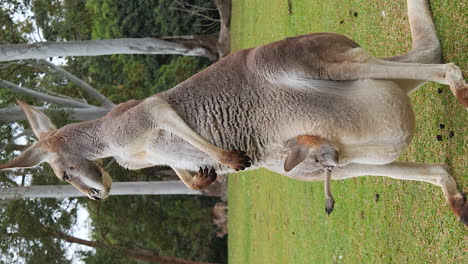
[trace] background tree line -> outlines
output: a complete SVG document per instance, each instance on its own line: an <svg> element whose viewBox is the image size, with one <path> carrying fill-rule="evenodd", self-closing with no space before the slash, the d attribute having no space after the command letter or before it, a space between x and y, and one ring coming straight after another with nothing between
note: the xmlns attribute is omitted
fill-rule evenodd
<svg viewBox="0 0 468 264"><path fill-rule="evenodd" d="M128 196L123 197L111 197L108 201L96 202L83 198L72 198L63 200L47 199L27 199L4 202L0 209L0 225L5 235L0 239L1 261L5 263L73 263L76 258L81 258L87 263L140 263L139 259L116 254L116 250L109 247L96 247L94 251L76 252L71 257L65 253L69 246L59 234L69 235L77 220L78 206L87 208L92 219L92 239L98 242L155 255L168 256L200 261L226 262L226 239L216 239L210 212L217 199L203 196ZM120 0L0 0L0 44L15 44L50 41L72 41L123 38L134 38L216 34L219 29L219 16L213 1L197 1L145 0L132 1ZM161 55L110 55L94 57L65 57L61 66L63 70L83 81L114 104L133 99L140 99L170 88L212 63L208 58ZM55 61L22 60L9 62L0 62L0 80L53 97L73 100L92 106L106 106L104 101L89 94L77 83L61 74L54 67ZM58 127L73 121L70 108L40 100L25 93L19 94L12 89L0 89L0 119L14 116L9 111L17 98L32 105L44 107L46 112ZM0 124L0 162L5 162L17 154L24 146L33 142L26 123L9 121ZM48 165L12 172L0 172L0 182L3 187L27 185L46 185L60 184ZM151 168L139 171L128 171L106 160L105 164L114 181L133 181L171 179L174 175L159 173L165 168Z"/></svg>

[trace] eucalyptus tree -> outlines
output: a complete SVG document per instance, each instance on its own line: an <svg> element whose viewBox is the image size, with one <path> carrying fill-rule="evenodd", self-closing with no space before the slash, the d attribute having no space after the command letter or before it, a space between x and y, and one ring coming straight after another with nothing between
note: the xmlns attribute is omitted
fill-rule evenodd
<svg viewBox="0 0 468 264"><path fill-rule="evenodd" d="M159 196L132 196L123 198L111 196L112 202L92 202L82 198L60 200L52 199L20 199L9 202L0 207L0 227L7 232L5 238L0 240L1 254L8 257L7 263L25 262L30 263L68 263L72 260L66 255L65 236L54 236L50 233L70 235L70 228L76 224L78 202L89 209L93 220L93 239L88 241L107 243L111 240L123 248L148 248L156 255L177 256L181 258L207 260L210 249L209 237L215 234L210 217L211 206L216 202L208 197L192 196L188 199ZM0 62L0 163L10 159L34 140L28 131L22 112L14 104L15 99L20 99L45 111L59 127L73 121L96 119L108 112L115 103L144 97L171 86L196 72L199 68L212 62L207 60L190 57L127 55L111 55L92 57L67 57L60 59L25 59ZM216 26L205 32L199 21L191 16L172 9L173 3L168 0L115 1L105 0L0 0L0 45L9 45L51 42L64 42L128 38L139 39L144 38L161 39L167 42L177 42L176 38L166 36L211 35L217 31ZM17 188L32 185L56 185L58 181L47 166L12 172L0 172L0 185ZM111 164L109 171L116 180L153 180L156 170L152 168L143 172L130 172ZM116 256L115 250L107 247L95 248L95 255L85 255L88 263L101 263L105 256ZM190 2L212 8L213 3L199 0ZM137 261L122 257L122 263L140 263ZM190 37L181 37L185 44L189 43ZM38 28L44 35L37 35ZM66 62L59 67L59 61Z"/></svg>

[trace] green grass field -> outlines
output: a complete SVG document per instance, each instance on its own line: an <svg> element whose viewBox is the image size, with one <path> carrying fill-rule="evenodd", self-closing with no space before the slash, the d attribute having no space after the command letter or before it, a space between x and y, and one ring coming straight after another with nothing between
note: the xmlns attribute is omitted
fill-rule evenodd
<svg viewBox="0 0 468 264"><path fill-rule="evenodd" d="M229 180L229 263L433 263L465 263L468 259L468 231L454 216L445 202L440 188L425 183L400 181L378 177L364 177L332 182L336 202L335 211L328 217L324 212L323 182L314 183L295 181L265 170L230 175ZM411 45L405 0L342 1L272 0L234 0L231 39L232 51L267 43L294 35L315 32L334 32L343 34L355 40L364 48L376 56L393 56L407 51ZM467 148L467 113L456 101L446 86L432 83L424 86L411 96L416 114L417 122L416 134L412 144L399 160L432 163L447 162L462 189L468 191ZM437 29L443 48L445 61L455 62L466 71L468 67L468 7L465 0L439 0L431 2ZM380 200L375 201L375 194L380 194ZM441 135L443 140L436 140L436 135ZM454 131L454 136L449 138L450 131ZM440 123L445 125L444 129L439 128Z"/></svg>

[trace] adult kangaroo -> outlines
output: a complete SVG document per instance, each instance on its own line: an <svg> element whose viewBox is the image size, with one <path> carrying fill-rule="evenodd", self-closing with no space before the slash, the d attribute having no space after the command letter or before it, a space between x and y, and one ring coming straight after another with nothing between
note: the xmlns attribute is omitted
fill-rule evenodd
<svg viewBox="0 0 468 264"><path fill-rule="evenodd" d="M33 166L42 162L48 162L58 177L72 184L93 199L102 199L108 195L111 183L109 176L93 161L113 156L119 164L130 169L138 169L157 165L169 165L189 188L200 189L214 181L217 175L239 170L263 167L292 178L308 181L325 180L328 213L332 211L334 202L330 189L330 180L343 179L367 175L385 176L398 179L429 182L440 187L454 212L464 224L468 225L468 207L465 196L458 192L456 184L446 165L399 162L393 162L410 143L413 136L415 119L408 95L427 80L447 84L464 107L468 107L468 87L459 68L452 64L441 64L441 52L427 0L408 0L408 11L413 44L412 50L401 56L381 59L371 56L351 40L338 34L322 33L303 35L233 53L172 89L140 101L130 101L119 105L104 117L98 120L73 124L57 129L44 114L25 104L20 102L39 141L8 163L0 166L1 169Z"/></svg>

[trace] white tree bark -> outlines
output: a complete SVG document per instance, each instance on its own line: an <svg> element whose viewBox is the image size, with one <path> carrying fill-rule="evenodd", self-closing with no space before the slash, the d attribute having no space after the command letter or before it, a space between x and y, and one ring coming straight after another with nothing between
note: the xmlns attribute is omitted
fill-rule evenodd
<svg viewBox="0 0 468 264"><path fill-rule="evenodd" d="M110 190L110 195L203 195L200 191L189 190L181 181L151 181L149 182L113 182L111 192ZM0 188L0 199L5 200L28 198L53 198L60 199L74 197L84 197L85 195L78 191L71 185L38 185L40 186L20 187L16 187Z"/></svg>
<svg viewBox="0 0 468 264"><path fill-rule="evenodd" d="M19 86L15 84L5 80L0 80L0 86L11 90L12 91L28 96L30 96L43 101L59 105L71 107L86 108L96 108L95 106L75 100L66 98L49 95L41 92Z"/></svg>
<svg viewBox="0 0 468 264"><path fill-rule="evenodd" d="M40 68L45 68L49 69L49 72L52 71L52 73L65 78L74 83L80 88L86 92L87 94L96 99L101 103L103 107L107 108L111 108L116 105L106 97L100 93L94 88L84 81L62 68L54 64L49 62L46 60L41 59L36 61L32 60L29 60L32 64Z"/></svg>
<svg viewBox="0 0 468 264"><path fill-rule="evenodd" d="M200 47L194 47L171 41L167 41L155 38L124 38L122 39L96 40L79 41L57 42L41 42L30 44L12 44L0 45L0 61L7 61L29 59L42 59L55 56L93 56L117 54L173 54L191 56L199 56L211 58L216 57L211 52L204 48Z"/></svg>
<svg viewBox="0 0 468 264"><path fill-rule="evenodd" d="M78 121L85 121L97 119L103 116L108 113L110 109L106 108L95 107L89 108L62 108L70 113L70 119ZM0 122L6 123L22 121L26 120L26 116L19 106L7 106L9 107L0 108ZM47 108L43 107L33 107L41 111L47 110Z"/></svg>

